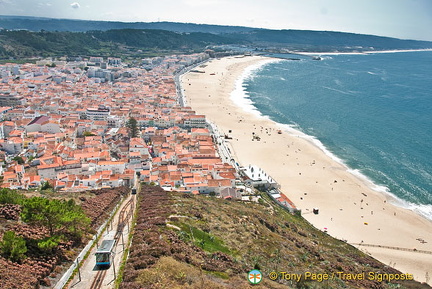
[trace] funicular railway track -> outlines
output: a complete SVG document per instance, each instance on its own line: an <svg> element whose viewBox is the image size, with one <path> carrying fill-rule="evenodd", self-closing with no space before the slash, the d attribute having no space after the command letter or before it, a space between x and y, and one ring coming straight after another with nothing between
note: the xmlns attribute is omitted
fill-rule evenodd
<svg viewBox="0 0 432 289"><path fill-rule="evenodd" d="M133 195L124 206L121 210L118 217L118 221L116 233L114 237L115 242L117 243L120 238L125 227L132 214L134 205L134 201L135 197Z"/></svg>
<svg viewBox="0 0 432 289"><path fill-rule="evenodd" d="M116 246L123 235L123 231L131 217L133 213L134 209L135 200L135 196L132 196L125 204L118 214L116 232L114 236L114 239ZM107 269L103 270L99 270L95 276L91 284L90 289L99 289L103 287L105 277L106 277L108 270ZM110 266L116 266L113 261Z"/></svg>
<svg viewBox="0 0 432 289"><path fill-rule="evenodd" d="M95 277L90 287L88 288L93 289L98 289L102 287L103 281L104 280L107 273L107 270L101 270L103 271L98 271L98 272Z"/></svg>

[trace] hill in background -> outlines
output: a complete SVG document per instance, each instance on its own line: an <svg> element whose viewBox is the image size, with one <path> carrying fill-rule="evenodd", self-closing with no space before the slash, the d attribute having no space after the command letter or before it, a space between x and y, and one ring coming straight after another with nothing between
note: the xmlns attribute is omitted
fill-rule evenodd
<svg viewBox="0 0 432 289"><path fill-rule="evenodd" d="M4 28L0 34L0 57L5 58L11 57L18 58L38 56L90 55L113 56L133 54L138 57L149 56L162 53L190 53L214 46L226 45L243 46L250 50L268 51L268 49L284 51L348 52L355 51L416 49L432 48L432 42L424 41L404 40L386 37L349 33L323 31L258 29L238 26L225 26L184 23L162 22L145 23L141 22L132 23L118 22L73 20L6 16L0 16L0 28ZM132 53L138 49L145 50L145 53Z"/></svg>
<svg viewBox="0 0 432 289"><path fill-rule="evenodd" d="M73 20L69 19L59 19L32 17L16 16L4 16L0 15L0 28L18 30L16 29L21 29L33 31L42 31L40 30L54 31L84 32L94 30L99 30L103 31L115 29L154 29L171 31L181 33L190 33L197 32L217 34L242 32L246 32L256 30L256 28L252 28L237 26L208 25L206 24L181 23L171 22L130 22L108 21Z"/></svg>

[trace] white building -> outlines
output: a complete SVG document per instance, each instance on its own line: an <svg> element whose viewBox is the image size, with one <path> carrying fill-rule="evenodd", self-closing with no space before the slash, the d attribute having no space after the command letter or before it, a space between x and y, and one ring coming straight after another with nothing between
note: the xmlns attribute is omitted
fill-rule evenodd
<svg viewBox="0 0 432 289"><path fill-rule="evenodd" d="M263 185L267 187L271 187L278 188L279 186L277 182L269 175L263 170L260 168L254 165L250 165L247 167L242 167L241 166L240 171L244 174L250 179L245 182L249 183L254 186L258 186Z"/></svg>
<svg viewBox="0 0 432 289"><path fill-rule="evenodd" d="M126 163L125 162L105 161L99 161L97 165L96 166L96 170L99 171L106 171L110 170L115 174L122 174L124 171L126 167Z"/></svg>
<svg viewBox="0 0 432 289"><path fill-rule="evenodd" d="M101 105L97 108L88 108L87 107L86 114L87 119L94 120L102 120L107 121L109 116L110 116L110 110L109 108L102 105Z"/></svg>

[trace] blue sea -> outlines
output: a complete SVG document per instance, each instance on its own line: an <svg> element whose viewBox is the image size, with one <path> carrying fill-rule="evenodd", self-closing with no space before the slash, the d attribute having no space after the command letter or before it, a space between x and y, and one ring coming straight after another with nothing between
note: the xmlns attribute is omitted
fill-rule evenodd
<svg viewBox="0 0 432 289"><path fill-rule="evenodd" d="M323 55L321 62L306 56L297 56L300 60L284 60L270 63L255 69L241 80L246 98L261 115L267 116L276 122L289 125L317 139L333 157L338 158L355 173L370 180L375 184L374 188L396 197L395 204L411 209L432 220L432 51L426 51L388 53Z"/></svg>

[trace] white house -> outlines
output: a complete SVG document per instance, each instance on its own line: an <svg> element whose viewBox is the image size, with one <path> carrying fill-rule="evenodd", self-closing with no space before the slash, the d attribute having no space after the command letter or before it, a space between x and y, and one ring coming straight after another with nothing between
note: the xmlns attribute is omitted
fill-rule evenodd
<svg viewBox="0 0 432 289"><path fill-rule="evenodd" d="M126 163L125 162L105 161L99 161L96 166L96 171L105 171L110 170L114 173L112 174L122 174L124 171L126 167Z"/></svg>

